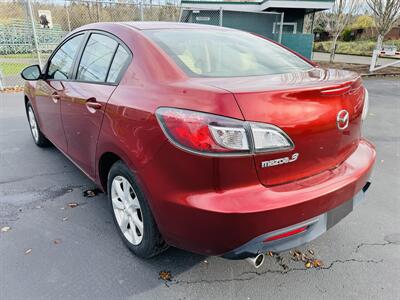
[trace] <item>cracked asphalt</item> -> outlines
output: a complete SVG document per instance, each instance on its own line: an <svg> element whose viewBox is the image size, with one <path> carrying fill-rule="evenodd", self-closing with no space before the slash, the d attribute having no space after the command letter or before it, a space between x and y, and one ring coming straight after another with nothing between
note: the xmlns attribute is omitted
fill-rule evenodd
<svg viewBox="0 0 400 300"><path fill-rule="evenodd" d="M127 250L120 239L113 224L106 197L102 194L89 198L83 196L84 190L96 188L94 184L87 178L55 148L39 149L33 144L24 112L22 94L0 94L0 227L12 227L6 232L0 232L0 299L256 299L308 299L312 298L349 299L399 299L400 289L400 79L367 79L365 83L370 93L370 113L364 128L364 135L377 144L378 156L372 184L365 201L341 222L315 241L299 249L302 253L312 248L315 257L323 262L322 267L306 269L304 262L292 260L289 252L267 257L266 261L260 269L254 269L244 261L230 261L217 257L206 257L171 248L160 256L150 260L139 260ZM159 280L159 271L171 271L172 281ZM68 206L72 201L80 204L73 209Z"/></svg>

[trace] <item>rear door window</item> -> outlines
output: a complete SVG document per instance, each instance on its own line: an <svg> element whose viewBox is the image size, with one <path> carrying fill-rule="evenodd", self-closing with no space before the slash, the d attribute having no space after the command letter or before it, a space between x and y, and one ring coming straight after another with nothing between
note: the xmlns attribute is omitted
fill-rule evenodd
<svg viewBox="0 0 400 300"><path fill-rule="evenodd" d="M110 68L107 79L107 82L112 83L113 83L117 82L126 66L127 66L129 59L130 61L130 56L128 52L120 45L119 45Z"/></svg>
<svg viewBox="0 0 400 300"><path fill-rule="evenodd" d="M93 33L88 40L84 50L79 64L77 76L77 81L100 82L105 82L107 77L108 71L115 52L118 46L118 42L111 38L107 36L101 34Z"/></svg>
<svg viewBox="0 0 400 300"><path fill-rule="evenodd" d="M79 35L74 37L66 41L56 52L51 59L48 69L47 74L47 79L62 80L69 80L72 76L72 71L75 55L76 55L83 40L84 34Z"/></svg>

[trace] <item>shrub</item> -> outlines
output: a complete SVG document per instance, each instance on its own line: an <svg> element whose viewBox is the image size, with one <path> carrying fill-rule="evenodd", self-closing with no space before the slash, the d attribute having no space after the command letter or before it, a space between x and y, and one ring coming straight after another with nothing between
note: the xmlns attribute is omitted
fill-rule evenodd
<svg viewBox="0 0 400 300"><path fill-rule="evenodd" d="M343 41L350 42L348 41L354 40L354 37L352 29L348 28L346 28L342 33L342 37Z"/></svg>
<svg viewBox="0 0 400 300"><path fill-rule="evenodd" d="M339 54L364 55L368 55L366 56L371 56L377 42L373 40L364 40L362 41L353 41L349 42L339 41L337 43L337 48L336 53ZM314 51L323 52L330 52L332 42L318 42L314 43ZM383 45L395 45L400 50L400 40L392 40L390 41L385 41Z"/></svg>

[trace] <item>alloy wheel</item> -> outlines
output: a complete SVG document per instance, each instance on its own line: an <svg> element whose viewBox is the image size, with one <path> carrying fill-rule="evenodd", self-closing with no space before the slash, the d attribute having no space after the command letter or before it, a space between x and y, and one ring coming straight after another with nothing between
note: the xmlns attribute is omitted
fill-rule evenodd
<svg viewBox="0 0 400 300"><path fill-rule="evenodd" d="M113 210L118 224L122 232L127 240L134 245L140 244L143 238L143 215L137 195L132 186L126 178L122 176L116 176L113 180L111 186L111 197Z"/></svg>
<svg viewBox="0 0 400 300"><path fill-rule="evenodd" d="M29 106L28 109L28 116L30 127L33 137L36 143L39 139L39 132L38 127L35 116L33 110L31 106Z"/></svg>

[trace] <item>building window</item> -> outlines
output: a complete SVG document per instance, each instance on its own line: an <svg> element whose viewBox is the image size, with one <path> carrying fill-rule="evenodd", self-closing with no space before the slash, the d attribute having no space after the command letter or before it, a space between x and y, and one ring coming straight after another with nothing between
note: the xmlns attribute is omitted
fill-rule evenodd
<svg viewBox="0 0 400 300"><path fill-rule="evenodd" d="M283 24L282 29L283 33L289 33L296 34L297 32L297 22L283 22ZM280 22L274 22L273 25L273 34L278 33L279 33L281 24Z"/></svg>

